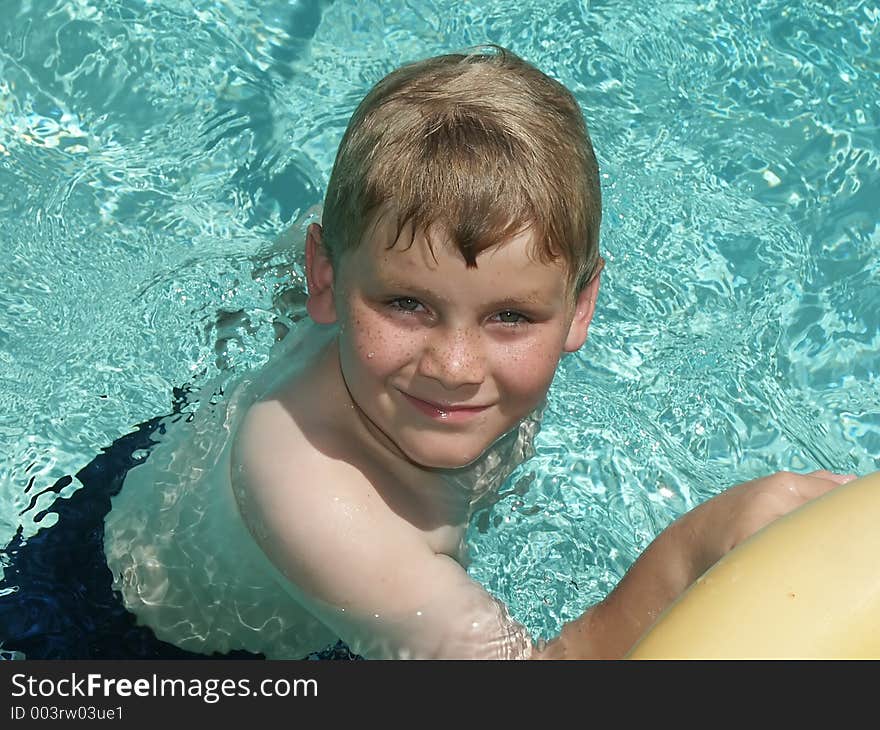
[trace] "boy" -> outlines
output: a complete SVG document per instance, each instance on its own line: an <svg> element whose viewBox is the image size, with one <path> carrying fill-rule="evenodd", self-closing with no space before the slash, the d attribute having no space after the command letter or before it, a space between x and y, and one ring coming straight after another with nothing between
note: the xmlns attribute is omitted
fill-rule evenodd
<svg viewBox="0 0 880 730"><path fill-rule="evenodd" d="M823 472L807 476L780 474L733 488L681 518L658 537L611 595L545 645L534 646L523 627L465 572L463 536L474 502L529 455L538 416L562 353L578 350L586 339L597 298L602 264L597 247L601 207L597 165L579 105L564 87L509 52L497 49L465 55L448 55L405 66L379 82L355 111L341 144L328 187L321 225L309 225L306 238L307 310L317 327L304 335L302 364L273 384L249 408L235 434L229 464L238 512L299 608L358 653L369 658L579 658L623 656L664 607L730 548L776 517L846 479Z"/></svg>
<svg viewBox="0 0 880 730"><path fill-rule="evenodd" d="M561 353L576 351L585 341L597 298L602 263L598 253L600 198L597 165L578 106L566 89L506 51L438 58L399 69L377 85L356 110L341 145L328 188L322 226L311 224L306 240L309 315L320 324L339 324L339 334L303 373L250 410L233 456L245 469L236 490L241 510L265 553L302 592L308 608L360 653L369 656L486 657L622 655L664 606L737 541L799 501L832 486L838 478L782 476L733 491L677 523L656 542L614 594L541 651L459 564L472 495L449 484L543 403ZM747 510L736 525L736 509Z"/></svg>

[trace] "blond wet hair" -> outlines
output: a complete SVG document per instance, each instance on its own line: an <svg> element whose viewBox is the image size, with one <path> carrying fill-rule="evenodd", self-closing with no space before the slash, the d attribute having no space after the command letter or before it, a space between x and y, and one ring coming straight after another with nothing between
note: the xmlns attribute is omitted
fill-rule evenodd
<svg viewBox="0 0 880 730"><path fill-rule="evenodd" d="M476 267L476 255L531 227L536 234L534 255L542 264L562 260L566 266L570 291L578 293L603 265L598 246L601 211L601 196L598 167L584 117L573 95L561 84L510 51L497 46L483 46L469 53L437 56L399 67L376 84L357 107L342 139L328 185L323 214L324 241L332 261L359 244L382 215L396 215L398 235L388 244L394 247L403 229L428 231L439 224L458 248L468 267Z"/></svg>

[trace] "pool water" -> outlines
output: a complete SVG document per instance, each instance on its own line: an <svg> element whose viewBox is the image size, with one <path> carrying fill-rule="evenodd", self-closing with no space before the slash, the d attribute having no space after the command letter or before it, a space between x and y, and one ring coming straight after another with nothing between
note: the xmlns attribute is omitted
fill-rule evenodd
<svg viewBox="0 0 880 730"><path fill-rule="evenodd" d="M304 314L301 254L275 243L277 235L320 201L347 118L368 87L402 62L487 41L507 46L568 85L584 108L599 159L605 198L601 247L607 261L598 310L586 347L562 361L534 458L520 468L471 524L472 575L500 597L536 636L548 637L610 591L641 550L673 518L726 486L782 469L865 473L880 468L880 47L877 2L629 2L362 0L6 0L0 38L0 544L0 647L29 656L153 656L166 650L143 633L120 646L133 625L110 592L97 545L109 497L126 465L147 455L151 420L183 404L178 390L264 363L274 340ZM66 568L77 539L82 542L75 580Z"/></svg>

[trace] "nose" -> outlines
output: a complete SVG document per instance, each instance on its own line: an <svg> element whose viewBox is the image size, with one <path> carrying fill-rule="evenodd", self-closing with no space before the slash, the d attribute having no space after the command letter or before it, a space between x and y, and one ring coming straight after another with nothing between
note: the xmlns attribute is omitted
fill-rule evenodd
<svg viewBox="0 0 880 730"><path fill-rule="evenodd" d="M436 380L447 390L453 390L462 386L482 383L485 376L485 358L479 337L466 328L439 327L425 336L424 346L419 359L418 371L420 375Z"/></svg>

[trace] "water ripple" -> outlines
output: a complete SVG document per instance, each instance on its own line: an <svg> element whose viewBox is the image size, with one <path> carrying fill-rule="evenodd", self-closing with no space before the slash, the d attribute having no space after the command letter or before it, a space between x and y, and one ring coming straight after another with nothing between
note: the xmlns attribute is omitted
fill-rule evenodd
<svg viewBox="0 0 880 730"><path fill-rule="evenodd" d="M585 111L599 156L605 200L602 248L608 263L590 339L583 351L565 359L554 384L537 457L513 477L510 488L474 522L472 571L538 634L546 635L611 589L641 549L674 517L730 484L781 468L868 471L880 464L880 399L878 395L880 200L878 9L868 1L796 5L780 0L629 3L624 0L565 0L528 4L499 0L455 4L443 1L243 0L13 0L5 5L0 48L0 362L0 543L20 529L25 538L51 522L52 486L138 422L168 410L172 387L260 363L274 340L303 313L301 231L276 243L277 235L319 202L348 116L369 87L399 63L488 41L509 46L569 85Z"/></svg>

